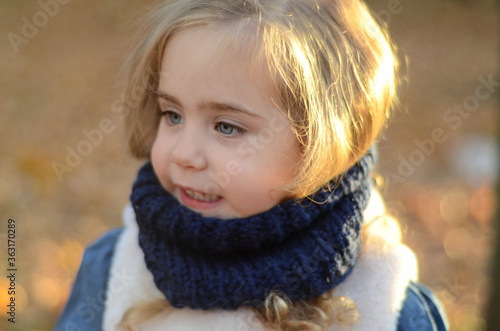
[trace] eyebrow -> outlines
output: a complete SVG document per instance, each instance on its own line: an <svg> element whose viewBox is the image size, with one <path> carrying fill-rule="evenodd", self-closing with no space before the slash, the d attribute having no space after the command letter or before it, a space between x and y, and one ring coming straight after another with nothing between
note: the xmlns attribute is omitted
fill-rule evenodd
<svg viewBox="0 0 500 331"><path fill-rule="evenodd" d="M233 104L214 102L203 103L203 108L206 108L222 112L226 111L229 112L233 112L242 113L248 115L252 117L262 117L240 106L235 105Z"/></svg>
<svg viewBox="0 0 500 331"><path fill-rule="evenodd" d="M173 96L166 93L160 91L156 91L155 94L158 98L161 98L169 102L171 102L177 104L177 105L182 106L182 104L178 99Z"/></svg>
<svg viewBox="0 0 500 331"><path fill-rule="evenodd" d="M204 109L208 109L221 112L233 112L242 113L248 115L252 117L263 117L253 112L248 110L244 107L229 103L217 102L202 102L197 108ZM171 95L167 93L160 91L156 91L155 94L160 98L178 105L182 108L182 103L178 99Z"/></svg>

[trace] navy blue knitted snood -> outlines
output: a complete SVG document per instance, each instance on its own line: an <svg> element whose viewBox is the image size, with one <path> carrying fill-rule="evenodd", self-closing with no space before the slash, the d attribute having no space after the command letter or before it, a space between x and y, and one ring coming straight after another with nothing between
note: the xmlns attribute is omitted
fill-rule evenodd
<svg viewBox="0 0 500 331"><path fill-rule="evenodd" d="M328 291L344 280L354 265L359 253L359 234L363 218L362 214L368 202L371 190L370 171L374 163L374 156L369 151L360 161L341 176L331 182L332 191L320 191L311 197L314 203L307 199L300 201L286 201L265 212L245 218L223 220L215 218L207 218L183 206L161 186L149 161L140 169L131 196L139 228L139 243L144 253L146 265L153 275L156 286L164 294L171 305L177 308L208 309L212 308L235 309L241 306L259 306L272 290L286 295L293 302L316 297Z"/></svg>

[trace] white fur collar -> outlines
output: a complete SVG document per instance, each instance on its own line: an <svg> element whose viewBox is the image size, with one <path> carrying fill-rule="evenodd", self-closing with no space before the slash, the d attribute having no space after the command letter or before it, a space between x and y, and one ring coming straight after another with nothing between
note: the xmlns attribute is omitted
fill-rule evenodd
<svg viewBox="0 0 500 331"><path fill-rule="evenodd" d="M378 244L368 244L364 249L351 274L334 291L335 296L346 295L354 301L360 314L360 321L353 325L341 327L334 325L329 329L351 331L378 330L396 330L398 316L403 303L408 282L417 279L417 263L413 251L401 244L394 245L382 250ZM160 299L164 299L164 295L155 286L152 275L145 265L143 253L138 244L138 229L132 207L126 206L123 215L125 227L117 244L110 272L102 327L106 331L116 330L116 326L129 308ZM242 308L235 311L226 311L220 310L202 311L186 309L177 309L167 314L160 314L141 326L141 330L170 330L174 331L205 330L265 330L249 308ZM383 203L378 193L374 192L365 214L365 219L373 219L375 215L381 215L384 211Z"/></svg>

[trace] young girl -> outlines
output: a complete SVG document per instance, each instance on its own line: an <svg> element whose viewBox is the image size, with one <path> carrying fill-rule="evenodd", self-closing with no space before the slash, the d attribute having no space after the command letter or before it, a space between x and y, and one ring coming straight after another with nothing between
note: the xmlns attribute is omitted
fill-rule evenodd
<svg viewBox="0 0 500 331"><path fill-rule="evenodd" d="M416 257L400 240L399 225L387 215L369 176L376 158L372 146L395 100L395 58L388 38L362 3L355 0L165 0L146 17L145 36L129 60L125 107L130 149L135 156L147 159L132 189L131 202L123 214L125 227L111 231L87 249L70 298L56 328L60 330L391 330L447 330L447 323L439 303L430 291L417 283Z"/></svg>

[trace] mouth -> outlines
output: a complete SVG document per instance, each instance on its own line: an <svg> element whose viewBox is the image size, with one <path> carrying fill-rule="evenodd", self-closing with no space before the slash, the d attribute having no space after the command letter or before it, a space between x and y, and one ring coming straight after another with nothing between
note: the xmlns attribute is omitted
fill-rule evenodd
<svg viewBox="0 0 500 331"><path fill-rule="evenodd" d="M185 187L179 186L178 185L180 202L186 206L193 209L204 210L214 208L219 205L222 200L221 196L209 194Z"/></svg>
<svg viewBox="0 0 500 331"><path fill-rule="evenodd" d="M184 191L188 197L199 201L210 202L214 201L220 198L220 196L207 194L196 191L191 190L187 189L184 189Z"/></svg>

